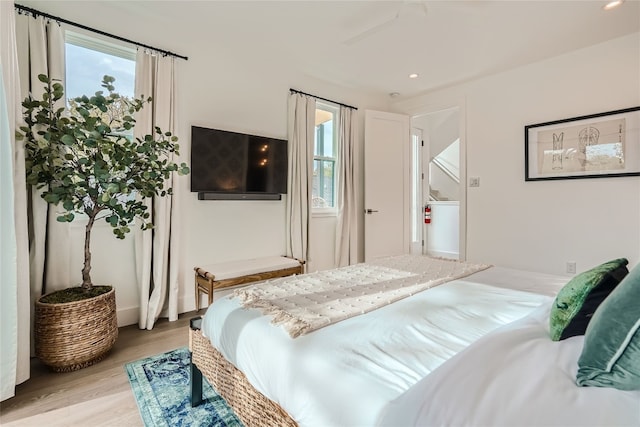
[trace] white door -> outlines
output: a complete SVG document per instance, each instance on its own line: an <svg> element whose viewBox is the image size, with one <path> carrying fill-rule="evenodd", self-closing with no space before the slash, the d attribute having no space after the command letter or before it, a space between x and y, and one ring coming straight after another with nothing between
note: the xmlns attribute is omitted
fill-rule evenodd
<svg viewBox="0 0 640 427"><path fill-rule="evenodd" d="M403 254L410 252L411 230L410 208L411 204L410 161L410 118L406 115L367 110L365 117L364 178L365 236L364 249L365 261L384 256Z"/></svg>

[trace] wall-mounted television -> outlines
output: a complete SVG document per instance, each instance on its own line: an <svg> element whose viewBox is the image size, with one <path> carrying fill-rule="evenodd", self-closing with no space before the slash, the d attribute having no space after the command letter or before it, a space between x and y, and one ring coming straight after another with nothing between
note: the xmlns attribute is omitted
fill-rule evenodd
<svg viewBox="0 0 640 427"><path fill-rule="evenodd" d="M223 130L192 126L191 137L191 191L197 193L200 200L279 200L287 191L287 140L278 139Z"/></svg>

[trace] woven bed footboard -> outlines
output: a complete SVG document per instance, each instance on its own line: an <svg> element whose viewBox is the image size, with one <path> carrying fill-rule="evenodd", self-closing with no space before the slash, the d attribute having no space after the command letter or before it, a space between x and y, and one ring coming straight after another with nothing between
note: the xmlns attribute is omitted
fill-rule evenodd
<svg viewBox="0 0 640 427"><path fill-rule="evenodd" d="M196 365L211 385L225 401L229 404L243 424L247 427L271 427L275 426L290 427L297 427L297 423L277 404L258 392L248 381L244 375L234 365L227 361L221 353L211 345L210 341L204 337L201 330L189 328L189 348L192 353L192 363Z"/></svg>

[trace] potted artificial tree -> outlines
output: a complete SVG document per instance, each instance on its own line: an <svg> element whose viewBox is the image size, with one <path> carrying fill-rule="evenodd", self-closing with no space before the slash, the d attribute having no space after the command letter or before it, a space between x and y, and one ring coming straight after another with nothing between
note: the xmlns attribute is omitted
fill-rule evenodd
<svg viewBox="0 0 640 427"><path fill-rule="evenodd" d="M185 163L178 165L169 159L172 153L178 154L177 137L156 127L155 134L136 139L127 133L135 124L134 114L142 109L151 99L122 97L114 91L114 77L104 76L102 86L108 93L99 90L94 96L81 96L70 101L72 109L58 108L59 101L64 98L64 87L58 82L53 82L45 75L39 75L39 79L45 86L40 100L30 95L23 101L25 126L19 128L16 136L25 143L26 179L28 184L42 190L41 195L46 202L58 206L60 222L72 222L77 214L83 214L87 220L84 242L84 260L81 285L43 295L36 303L35 318L35 352L44 364L59 372L79 369L101 360L114 344L117 337L117 324L115 304L115 291L112 286L94 286L91 277L91 231L96 220L104 219L111 225L116 238L124 239L134 218L144 230L152 228L151 216L142 200L148 197L161 197L172 194L171 187L165 188L166 181L174 171L181 175L190 172Z"/></svg>

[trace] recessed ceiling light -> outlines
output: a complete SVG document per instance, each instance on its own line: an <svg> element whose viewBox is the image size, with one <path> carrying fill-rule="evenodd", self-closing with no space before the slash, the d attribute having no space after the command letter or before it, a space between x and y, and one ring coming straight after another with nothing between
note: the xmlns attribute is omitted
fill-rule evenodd
<svg viewBox="0 0 640 427"><path fill-rule="evenodd" d="M412 79L414 79L418 77L419 75L416 73L412 73L411 75L410 73L408 77Z"/></svg>
<svg viewBox="0 0 640 427"><path fill-rule="evenodd" d="M610 10L615 8L621 5L624 1L625 0L615 0L609 2L605 5L603 7L604 10Z"/></svg>

